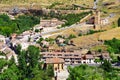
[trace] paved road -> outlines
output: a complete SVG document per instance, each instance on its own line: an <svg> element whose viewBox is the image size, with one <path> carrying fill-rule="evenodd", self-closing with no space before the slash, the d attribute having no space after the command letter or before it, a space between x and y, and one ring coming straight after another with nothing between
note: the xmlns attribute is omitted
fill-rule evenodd
<svg viewBox="0 0 120 80"><path fill-rule="evenodd" d="M85 23L81 23L79 24L74 24L68 27L57 29L51 30L53 31L42 32L41 35L45 35L49 34L60 31L72 28L78 27L82 27L83 25L87 25Z"/></svg>
<svg viewBox="0 0 120 80"><path fill-rule="evenodd" d="M38 33L31 35L31 38L35 39L34 38L34 37L38 37L41 36L46 38L46 36L56 35L51 33L53 33L61 31L72 28L81 27L82 29L83 26L86 27L84 26L89 27L94 25L89 25L85 23L81 23L79 24L74 24L70 26L63 28L58 29L56 28L52 28L44 29L46 30L40 33ZM28 37L27 36L27 38L28 38Z"/></svg>
<svg viewBox="0 0 120 80"><path fill-rule="evenodd" d="M67 70L67 66L64 66L64 70L59 72L58 71L57 77L58 75L57 79L60 80L66 80L68 78L69 74Z"/></svg>
<svg viewBox="0 0 120 80"><path fill-rule="evenodd" d="M31 36L32 39L34 39L38 37L43 36L43 37L47 35L48 37L50 35L51 37L51 34L57 32L68 29L77 27L88 26L93 26L91 25L86 25L85 23L82 23L78 24L74 24L68 27L63 28L59 29L55 28L51 28L47 30L44 31L44 32L33 34ZM24 41L27 41L29 36L31 35L28 35L30 34L26 35L20 40Z"/></svg>

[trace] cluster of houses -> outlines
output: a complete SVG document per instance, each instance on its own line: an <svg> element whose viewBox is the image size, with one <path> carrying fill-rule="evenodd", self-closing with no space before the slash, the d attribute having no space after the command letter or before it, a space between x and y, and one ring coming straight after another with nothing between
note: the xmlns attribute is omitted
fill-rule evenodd
<svg viewBox="0 0 120 80"><path fill-rule="evenodd" d="M77 51L55 51L49 52L51 51L44 52L46 51L42 52L41 53L42 57L41 61L42 61L46 64L53 64L54 66L54 68L61 69L62 71L64 64L66 64L70 65L81 64L95 64L95 62L96 56L94 54L90 54L87 52L84 53L80 50ZM42 41L41 42L42 45L37 45L36 41L41 37L41 33L35 33L34 31L30 30L28 31L26 31L19 35L13 34L11 37L11 39L7 38L3 37L5 36L0 35L0 52L3 52L5 55L6 56L0 55L0 58L2 58L10 60L12 56L15 58L15 59L17 63L17 54L15 54L14 50L11 49L11 44L12 46L12 48L19 44L21 45L22 49L28 49L26 48L30 45L40 46L43 47L49 47L50 43L44 40ZM64 24L64 22L62 21L57 20L59 19L52 19L50 20L41 20L40 22L40 26L39 26L41 29L41 26L45 28L46 27L54 27ZM65 40L65 39L59 37L59 38L56 39L56 43L62 45L60 46L64 46ZM102 53L100 56L105 59L110 60L109 53ZM70 41L67 43L73 45L73 41ZM30 38L30 42L29 40Z"/></svg>
<svg viewBox="0 0 120 80"><path fill-rule="evenodd" d="M51 64L55 65L54 66L54 69L56 69L56 68L60 70L63 70L64 65L75 65L79 64L77 65L82 64L96 64L95 60L96 58L96 57L100 59L102 57L104 59L110 60L111 59L109 55L109 53L101 53L101 54L96 56L95 53L89 52L88 50L84 51L86 50L56 50L50 51L51 50L47 51L40 52L41 56L42 55L41 61L43 61L46 65ZM12 44L12 48L11 45L9 42L9 39L4 38L3 40L3 36L1 36L0 41L0 52L4 53L6 55L0 55L0 58L2 58L10 60L12 57L12 56L14 57L16 61L15 61L17 64L17 54L16 54L14 49L16 45L21 44L22 49L28 49L26 48L30 45L34 45L39 47L41 45L34 44L36 43L29 42L25 41L27 42L22 41L24 42L20 41L22 40L17 40L15 36L17 35L13 35L12 38L12 40L10 41ZM48 45L49 47L49 43L48 43L44 41L43 42L42 40L43 46ZM59 43L64 41L65 40L60 41L62 40L59 40L59 37L57 42ZM7 44L4 43L8 42L7 43Z"/></svg>
<svg viewBox="0 0 120 80"><path fill-rule="evenodd" d="M111 59L109 55L109 53L102 53L98 56L97 56L89 51L88 51L85 53L84 51L77 50L75 51L74 51L64 52L65 51L61 52L63 51L57 52L41 52L42 56L41 62L42 61L47 64L53 64L54 65L54 69L56 69L56 68L60 70L63 70L63 66L66 65L72 65L87 64L97 64L98 63L99 65L100 62L96 62L95 59L99 58L100 60L102 56L103 59L110 60Z"/></svg>
<svg viewBox="0 0 120 80"><path fill-rule="evenodd" d="M17 62L17 56L13 50L5 44L2 42L0 42L0 58L1 58L9 60L13 57L14 57L16 64Z"/></svg>
<svg viewBox="0 0 120 80"><path fill-rule="evenodd" d="M42 19L40 20L40 24L35 26L34 28L34 32L35 30L39 30L40 33L43 33L53 31L58 29L58 27L61 27L64 23L65 25L65 21L63 21L65 20L61 21L55 18L51 18L53 19Z"/></svg>

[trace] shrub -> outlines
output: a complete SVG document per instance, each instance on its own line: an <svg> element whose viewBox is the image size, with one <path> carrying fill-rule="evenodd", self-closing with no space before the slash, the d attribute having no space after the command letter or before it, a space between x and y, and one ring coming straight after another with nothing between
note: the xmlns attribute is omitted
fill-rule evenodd
<svg viewBox="0 0 120 80"><path fill-rule="evenodd" d="M103 30L95 30L97 31L93 30L89 30L87 34L87 35L96 33L101 32L105 31Z"/></svg>
<svg viewBox="0 0 120 80"><path fill-rule="evenodd" d="M80 34L79 32L78 36L82 36L81 32Z"/></svg>
<svg viewBox="0 0 120 80"><path fill-rule="evenodd" d="M111 40L104 41L106 42L104 44L109 46L108 49L109 52L113 52L117 54L120 53L120 40L119 40L115 38L114 38Z"/></svg>
<svg viewBox="0 0 120 80"><path fill-rule="evenodd" d="M35 32L39 32L39 29L35 29Z"/></svg>
<svg viewBox="0 0 120 80"><path fill-rule="evenodd" d="M70 39L75 38L77 37L73 34L69 34L71 35L67 38Z"/></svg>

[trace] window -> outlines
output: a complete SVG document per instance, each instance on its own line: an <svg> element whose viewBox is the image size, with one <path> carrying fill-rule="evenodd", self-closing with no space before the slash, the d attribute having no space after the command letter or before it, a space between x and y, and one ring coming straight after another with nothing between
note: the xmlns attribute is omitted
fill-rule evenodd
<svg viewBox="0 0 120 80"><path fill-rule="evenodd" d="M80 55L73 55L77 57Z"/></svg>
<svg viewBox="0 0 120 80"><path fill-rule="evenodd" d="M58 54L58 56L62 56L62 54Z"/></svg>
<svg viewBox="0 0 120 80"><path fill-rule="evenodd" d="M68 56L70 55L66 55L64 56Z"/></svg>
<svg viewBox="0 0 120 80"><path fill-rule="evenodd" d="M68 55L71 56L72 56L72 54Z"/></svg>

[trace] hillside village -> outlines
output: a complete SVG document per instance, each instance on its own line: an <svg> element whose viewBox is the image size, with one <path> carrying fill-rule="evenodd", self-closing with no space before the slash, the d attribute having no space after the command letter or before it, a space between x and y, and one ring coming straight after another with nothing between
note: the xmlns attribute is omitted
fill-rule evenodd
<svg viewBox="0 0 120 80"><path fill-rule="evenodd" d="M30 6L30 8L28 7L27 2L22 2L27 4L25 5L26 4L20 5L23 4L18 1L19 6L15 7L6 7L8 6L7 2L1 1L0 3L5 4L1 6L0 7L0 8L4 6L5 8L0 10L0 60L5 60L10 61L9 64L11 64L6 66L6 64L0 67L0 75L6 71L12 63L11 63L14 57L14 63L18 66L20 67L21 71L23 70L22 69L19 65L24 65L21 63L25 63L29 70L29 66L30 66L31 74L25 73L21 73L22 75L26 74L26 80L37 80L37 77L34 78L35 74L37 74L38 73L33 74L32 71L34 72L36 68L33 64L35 62L38 67L37 61L39 64L39 68L40 66L43 70L45 69L49 71L49 65L52 65L53 73L55 75L49 75L43 71L44 77L45 75L49 76L48 79L42 79L42 78L39 80L73 80L70 77L71 73L68 68L70 67L68 66L75 67L81 65L95 66L99 66L104 64L104 61L108 61L108 63L111 62L112 67L119 71L119 60L120 56L119 53L120 28L120 17L119 13L120 0L109 1L107 0L100 0L104 2L101 2L98 0L93 1L89 2L93 5L88 4L87 2L82 4L82 1L76 0L72 0L72 5L68 0L68 4L63 4L63 2L54 2L50 4L48 0L48 5L43 6L43 4L41 4L41 8L37 3ZM3 80L13 80L8 78L3 79L2 76L0 79ZM16 80L24 80L25 76L20 79L13 79ZM22 62L22 57L27 60ZM72 78L78 80L83 80L81 79L80 79ZM15 3L11 3L12 6ZM114 80L119 80L120 78L116 79ZM36 60L34 59L33 58L33 57L37 59ZM31 55L32 53L33 51L33 55ZM116 73L120 73L118 72L116 71ZM10 27L7 26L10 25ZM23 53L28 53L26 54ZM33 60L34 62L32 63Z"/></svg>

